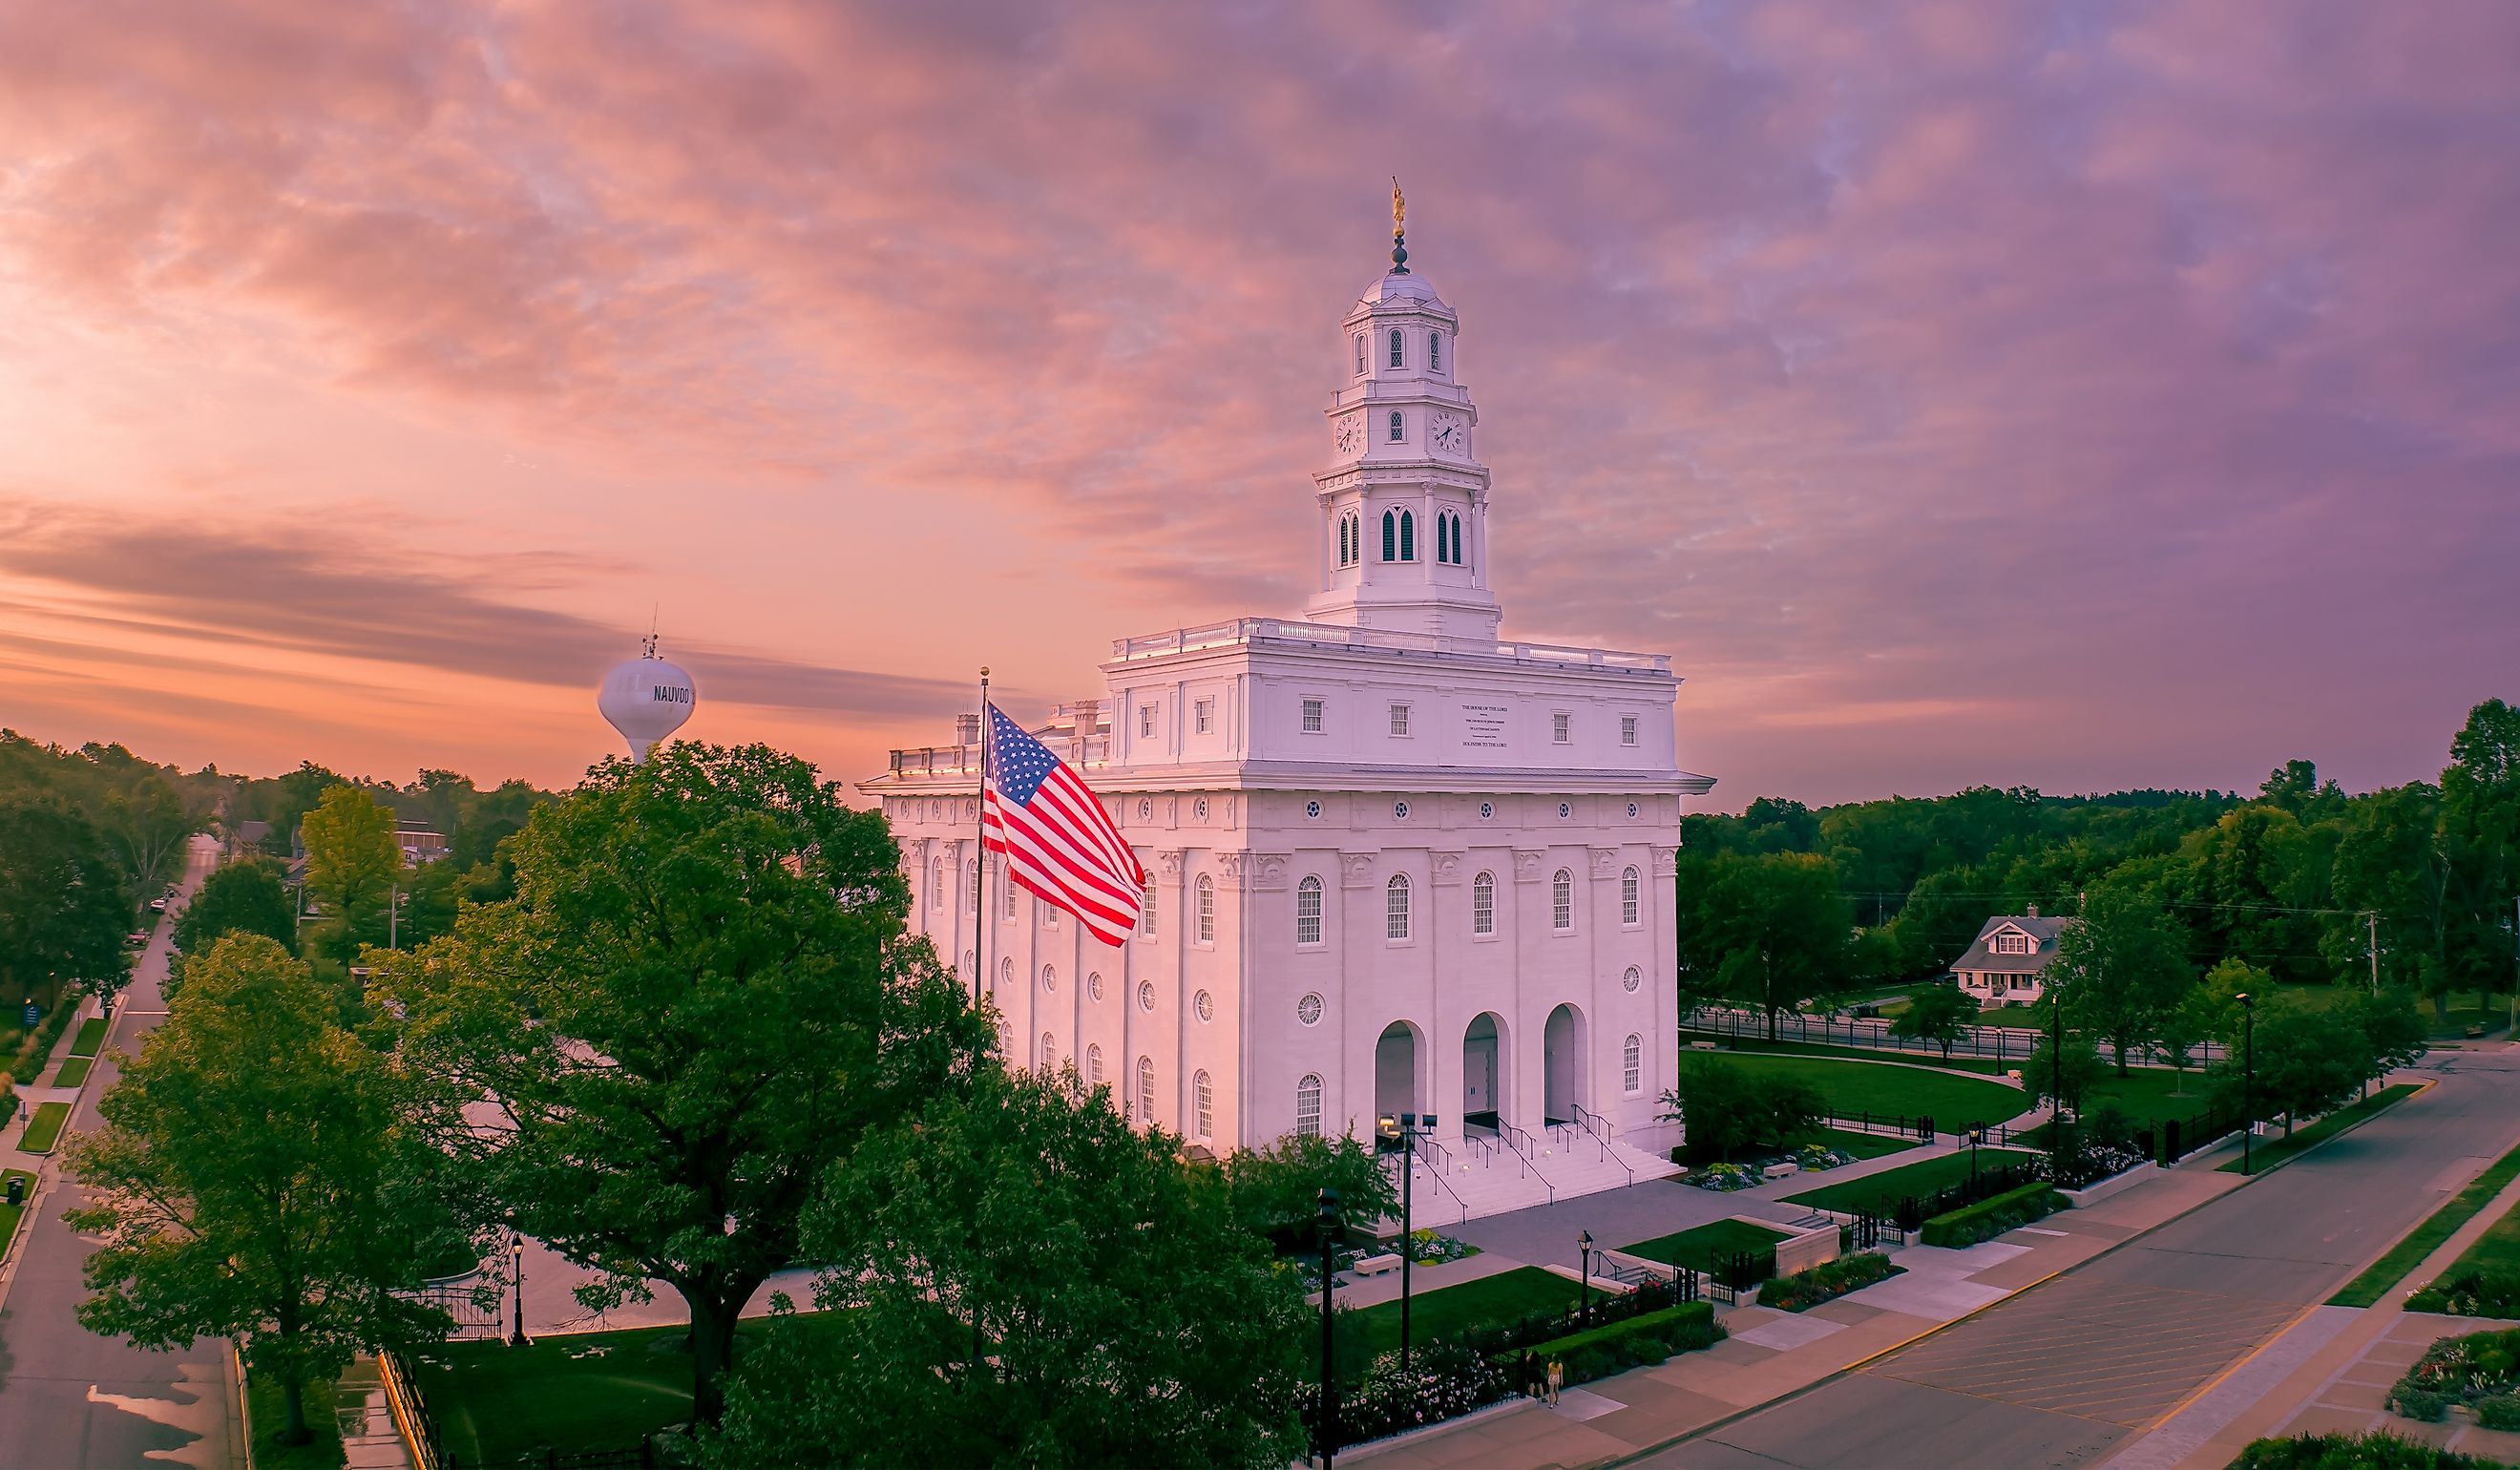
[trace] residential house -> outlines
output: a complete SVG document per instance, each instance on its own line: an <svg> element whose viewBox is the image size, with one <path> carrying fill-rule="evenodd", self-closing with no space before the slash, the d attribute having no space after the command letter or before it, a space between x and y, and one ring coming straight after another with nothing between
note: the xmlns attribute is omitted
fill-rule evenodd
<svg viewBox="0 0 2520 1470"><path fill-rule="evenodd" d="M1961 990L1983 1003L2032 1003L2044 994L2046 969L2056 958L2059 935L2077 920L2061 916L2042 916L2034 904L2023 914L1991 916L1967 950L1950 967Z"/></svg>

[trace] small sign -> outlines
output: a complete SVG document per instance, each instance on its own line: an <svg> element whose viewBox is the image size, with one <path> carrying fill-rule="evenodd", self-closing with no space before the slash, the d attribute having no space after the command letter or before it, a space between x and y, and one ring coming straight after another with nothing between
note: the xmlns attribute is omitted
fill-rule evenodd
<svg viewBox="0 0 2520 1470"><path fill-rule="evenodd" d="M39 1006L30 999L24 1002L22 1013L22 1024L28 1028L33 1028L38 1024L40 1016Z"/></svg>

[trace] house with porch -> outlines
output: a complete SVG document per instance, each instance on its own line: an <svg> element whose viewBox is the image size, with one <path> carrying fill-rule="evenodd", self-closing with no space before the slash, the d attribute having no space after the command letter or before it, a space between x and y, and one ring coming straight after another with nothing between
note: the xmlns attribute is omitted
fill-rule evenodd
<svg viewBox="0 0 2520 1470"><path fill-rule="evenodd" d="M1966 952L1952 962L1951 970L1961 991L1984 1004L2032 1003L2044 995L2046 970L2056 957L2058 938L2075 921L2072 917L2041 915L2035 904L2024 914L1991 916Z"/></svg>

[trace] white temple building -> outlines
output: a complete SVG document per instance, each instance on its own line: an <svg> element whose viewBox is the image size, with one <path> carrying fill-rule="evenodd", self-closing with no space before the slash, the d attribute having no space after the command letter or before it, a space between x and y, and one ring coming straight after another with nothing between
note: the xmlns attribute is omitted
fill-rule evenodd
<svg viewBox="0 0 2520 1470"><path fill-rule="evenodd" d="M1301 1132L1373 1133L1380 1114L1435 1113L1415 1194L1420 1224L1497 1212L1673 1172L1658 1152L1657 1097L1676 1082L1677 1017L1674 868L1683 799L1714 784L1677 766L1673 708L1678 682L1665 655L1527 644L1500 637L1489 472L1477 457L1477 411L1462 382L1458 315L1394 248L1395 264L1349 308L1340 325L1317 499L1316 590L1298 618L1251 617L1115 641L1100 696L1061 707L1033 732L1099 792L1152 879L1148 915L1136 937L1114 950L976 864L977 717L964 716L956 744L893 751L888 770L859 785L891 819L916 891L913 925L988 987L1014 1061L1074 1065L1130 1111L1218 1154ZM991 906L976 948L973 902Z"/></svg>

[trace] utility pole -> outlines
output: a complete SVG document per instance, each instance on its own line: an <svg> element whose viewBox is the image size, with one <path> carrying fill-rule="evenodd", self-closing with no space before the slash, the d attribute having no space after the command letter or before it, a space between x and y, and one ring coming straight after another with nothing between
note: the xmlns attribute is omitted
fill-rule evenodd
<svg viewBox="0 0 2520 1470"><path fill-rule="evenodd" d="M2377 955L2376 911L2366 911L2365 914L2368 931L2368 946L2372 993L2376 995L2380 987L2378 958Z"/></svg>

